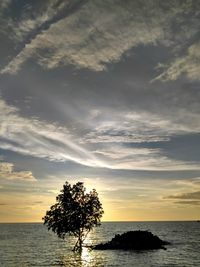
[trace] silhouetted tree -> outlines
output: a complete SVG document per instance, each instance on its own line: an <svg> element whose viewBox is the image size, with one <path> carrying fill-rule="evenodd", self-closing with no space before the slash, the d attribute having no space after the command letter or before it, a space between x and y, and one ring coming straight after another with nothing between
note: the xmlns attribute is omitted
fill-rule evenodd
<svg viewBox="0 0 200 267"><path fill-rule="evenodd" d="M57 234L61 238L65 238L66 234L72 235L78 238L73 250L76 251L81 251L83 243L87 235L93 227L100 225L100 220L104 212L101 204L98 197L98 194L94 188L90 193L86 193L86 190L82 182L79 182L71 186L67 181L63 186L61 193L56 198L56 203L46 212L46 216L43 217L44 223L47 227Z"/></svg>

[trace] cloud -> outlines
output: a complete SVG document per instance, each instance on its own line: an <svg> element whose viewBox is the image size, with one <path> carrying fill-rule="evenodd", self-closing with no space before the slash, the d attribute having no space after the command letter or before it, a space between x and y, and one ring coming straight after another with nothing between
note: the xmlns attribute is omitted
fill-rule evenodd
<svg viewBox="0 0 200 267"><path fill-rule="evenodd" d="M106 69L107 64L119 61L125 52L140 45L152 45L157 46L162 45L171 51L172 56L170 59L165 71L159 75L155 80L175 80L180 74L184 73L191 79L198 80L199 66L199 44L197 38L199 31L199 3L192 1L157 3L146 1L141 5L140 1L125 1L104 0L100 2L98 0L88 1L67 1L51 0L42 2L39 9L36 4L29 4L27 8L21 8L21 12L17 22L13 19L9 17L9 23L4 20L4 27L9 24L11 38L14 39L18 47L18 52L13 58L0 72L13 74L18 72L27 60L33 59L45 69L51 69L71 64L78 68L87 68L96 71L101 71ZM2 1L2 7L8 7L10 1Z"/></svg>
<svg viewBox="0 0 200 267"><path fill-rule="evenodd" d="M189 129L186 127L177 126L169 121L165 121L157 116L154 117L147 113L126 113L116 117L114 115L112 120L107 121L103 120L98 121L96 128L91 122L85 134L81 134L83 137L77 131L75 136L67 127L59 125L55 123L48 123L35 118L27 118L20 116L18 109L8 104L0 98L0 118L1 122L0 135L0 149L9 150L22 154L46 159L50 161L61 162L72 161L85 166L114 169L137 170L200 170L198 162L190 162L171 159L166 156L161 149L140 148L128 147L131 143L156 142L169 140L173 133L181 133Z"/></svg>
<svg viewBox="0 0 200 267"><path fill-rule="evenodd" d="M50 24L56 21L61 18L60 17L59 15L61 11L63 13L66 8L70 5L72 1L69 1L50 0L46 1L43 1L38 7L32 3L31 3L27 5L25 10L26 14L22 13L22 15L17 24L18 28L16 30L17 34L16 34L21 41L25 38L27 43L34 39L36 33L41 32L41 31L48 28Z"/></svg>
<svg viewBox="0 0 200 267"><path fill-rule="evenodd" d="M23 3L17 2L13 3L13 1L9 0L2 0L0 4L0 12L1 16L0 18L2 21L1 30L6 29L10 29L9 38L16 42L17 42L17 46L23 46L21 42L29 43L34 37L36 33L41 31L46 28L48 28L48 24L52 22L57 19L57 14L59 14L61 10L64 11L66 6L70 5L70 1L50 0L46 1L46 0L42 1L39 5L33 2L26 3L24 6ZM16 8L18 11L18 17L13 17L11 13L10 17L5 11L11 10Z"/></svg>
<svg viewBox="0 0 200 267"><path fill-rule="evenodd" d="M9 4L10 6L11 0L1 0L0 5L0 10L2 11L7 8L8 8Z"/></svg>
<svg viewBox="0 0 200 267"><path fill-rule="evenodd" d="M176 201L175 204L187 205L196 206L196 205L200 205L200 201Z"/></svg>
<svg viewBox="0 0 200 267"><path fill-rule="evenodd" d="M159 5L155 5L150 1L146 1L141 9L141 1L130 1L127 3L110 0L96 1L87 1L80 5L80 1L76 1L73 12L66 12L66 17L59 16L60 10L55 8L58 14L53 14L47 10L46 15L38 16L35 21L31 20L22 21L19 25L20 32L31 32L36 27L32 38L28 42L24 40L24 46L19 52L2 71L2 73L17 73L21 67L29 58L33 58L44 68L51 69L60 66L72 64L79 68L88 68L97 71L101 71L105 69L107 64L118 61L125 52L138 45L157 44L157 42L161 42L169 44L169 40L165 40L165 32L170 20L175 16L180 13L181 7L176 6L175 8L168 6L168 9ZM37 23L41 25L39 30L36 28ZM42 27L43 23L48 24L48 27ZM56 17L58 19L52 19L52 16ZM73 6L71 0L69 5Z"/></svg>
<svg viewBox="0 0 200 267"><path fill-rule="evenodd" d="M59 194L59 190L52 189L48 189L50 190L47 190L47 192L55 195L56 193L58 195Z"/></svg>
<svg viewBox="0 0 200 267"><path fill-rule="evenodd" d="M95 153L103 156L118 160L119 159L125 159L130 156L130 154L134 157L138 158L140 156L148 156L152 154L155 154L160 153L160 150L158 149L138 148L124 147L123 148L119 146L109 146L109 148L103 148L95 151Z"/></svg>
<svg viewBox="0 0 200 267"><path fill-rule="evenodd" d="M0 179L14 180L18 181L19 180L30 182L38 181L37 180L33 175L32 172L28 171L14 171L14 165L11 163L4 162L0 162Z"/></svg>
<svg viewBox="0 0 200 267"><path fill-rule="evenodd" d="M200 189L200 178L198 177L194 177L196 178L188 179L181 179L172 181L171 184L173 188L179 188L179 190L183 191L183 192L189 188L190 188L190 190L196 191Z"/></svg>
<svg viewBox="0 0 200 267"><path fill-rule="evenodd" d="M179 170L200 169L197 163L183 161L179 161L174 159L173 160L163 155L163 153L161 149L138 148L130 147L126 147L118 145L109 145L100 149L95 151L95 152L99 157L103 161L109 162L110 168L116 169L145 170L150 170L154 171L163 170Z"/></svg>
<svg viewBox="0 0 200 267"><path fill-rule="evenodd" d="M195 114L187 114L184 118L184 122L178 115L174 118L175 117L166 117L166 118L161 115L149 112L142 111L132 112L116 112L108 119L103 117L98 121L97 125L93 125L90 131L83 137L80 140L81 143L130 143L154 142L169 141L172 135L177 134L197 133L200 131L200 127L197 125L196 120ZM191 123L193 127L191 127Z"/></svg>
<svg viewBox="0 0 200 267"><path fill-rule="evenodd" d="M35 201L32 203L37 205L38 204L42 204L44 202L42 201Z"/></svg>
<svg viewBox="0 0 200 267"><path fill-rule="evenodd" d="M6 104L3 100L0 99L0 119L1 123L0 134L0 148L5 149L17 152L22 154L29 155L41 158L45 158L51 161L66 161L68 160L77 162L77 163L89 166L106 166L106 164L100 161L86 149L75 143L67 128L66 127L62 127L54 123L50 124L39 120L35 118L30 119L22 117L18 114L18 110L14 107Z"/></svg>
<svg viewBox="0 0 200 267"><path fill-rule="evenodd" d="M83 143L113 143L111 142L120 143L128 143L135 142L133 143L152 142L165 141L169 140L170 132L165 129L171 129L172 134L174 126L173 128L170 121L164 121L157 115L151 114L147 112L127 112L129 113L118 114L114 114L112 118L107 119L103 119L87 134L80 140ZM178 131L181 131L180 127Z"/></svg>
<svg viewBox="0 0 200 267"><path fill-rule="evenodd" d="M168 66L169 65L165 65L161 66L165 69L162 74L158 76L155 80L169 81L173 81L177 79L180 76L184 74L191 80L194 80L199 81L200 79L199 75L200 71L200 44L199 42L192 45L188 48L187 52L184 56L180 57L178 57Z"/></svg>
<svg viewBox="0 0 200 267"><path fill-rule="evenodd" d="M192 200L200 200L200 191L194 191L196 192L191 192L174 195L171 195L165 198L172 199L177 199Z"/></svg>
<svg viewBox="0 0 200 267"><path fill-rule="evenodd" d="M161 195L165 194L165 197L161 196L161 200L166 200L169 205L174 204L190 206L193 206L200 205L200 180L199 176L194 178L186 179L175 179L165 184L165 189L161 194ZM168 194L166 197L166 192L168 192Z"/></svg>

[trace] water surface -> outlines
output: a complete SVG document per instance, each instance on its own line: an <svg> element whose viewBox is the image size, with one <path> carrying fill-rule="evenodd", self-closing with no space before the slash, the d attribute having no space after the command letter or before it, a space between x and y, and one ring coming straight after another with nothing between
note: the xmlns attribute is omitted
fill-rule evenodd
<svg viewBox="0 0 200 267"><path fill-rule="evenodd" d="M162 239L169 241L172 245L167 246L167 250L156 250L139 252L133 251L92 251L84 248L81 255L75 254L71 251L74 244L74 238L68 238L65 240L59 239L55 234L47 231L46 227L41 224L0 224L0 267L9 267L50 266L71 266L80 267L116 266L131 267L131 266L140 267L200 267L200 223L196 222L104 222L102 225L91 232L86 241L87 244L95 244L104 241L110 240L115 234L124 232L130 230L149 230L154 234L158 235Z"/></svg>

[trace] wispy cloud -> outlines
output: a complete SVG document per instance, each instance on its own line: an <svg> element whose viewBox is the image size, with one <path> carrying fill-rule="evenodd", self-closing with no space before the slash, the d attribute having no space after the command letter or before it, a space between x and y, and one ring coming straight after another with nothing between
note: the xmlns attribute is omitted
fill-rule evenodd
<svg viewBox="0 0 200 267"><path fill-rule="evenodd" d="M171 183L171 187L175 189L171 190L174 191L179 192L166 196L165 195L162 199L170 204L170 203L175 205L178 204L178 205L195 206L200 205L200 190L199 192L200 187L200 183L199 178L192 178L194 179L172 181ZM187 190L190 189L191 191Z"/></svg>
<svg viewBox="0 0 200 267"><path fill-rule="evenodd" d="M190 190L194 190L194 191L199 189L200 187L200 177L194 177L196 178L187 179L183 179L175 180L172 182L174 187L178 186L180 188L185 188L183 189L188 188L186 189L190 188L192 189Z"/></svg>
<svg viewBox="0 0 200 267"><path fill-rule="evenodd" d="M199 205L200 205L200 201L190 200L192 201L176 201L175 204L188 205L194 206Z"/></svg>
<svg viewBox="0 0 200 267"><path fill-rule="evenodd" d="M14 3L12 0L2 0L0 4L0 11L1 17L0 19L4 19L2 24L1 29L8 27L10 29L9 36L13 41L18 42L16 46L23 46L21 42L29 43L35 36L39 32L45 29L47 29L50 24L57 20L58 20L59 14L64 12L66 7L71 5L72 1L68 0L68 1L53 0L43 1L39 4L32 2L27 3L24 6L23 3L17 2ZM16 17L8 16L8 14L3 12L7 10L13 9L18 9L18 15L16 19ZM6 23L5 18L7 18L7 26Z"/></svg>
<svg viewBox="0 0 200 267"><path fill-rule="evenodd" d="M163 65L162 68L164 68L164 72L153 80L171 81L175 80L180 76L184 74L185 75L191 80L198 81L200 80L199 76L200 68L200 46L199 42L190 46L187 51L185 55L178 57L168 65Z"/></svg>
<svg viewBox="0 0 200 267"><path fill-rule="evenodd" d="M149 112L140 111L136 112L122 112L120 113L116 111L109 119L103 118L99 121L98 121L97 125L93 125L92 130L79 140L82 143L128 143L135 142L133 143L152 142L169 141L171 135L177 134L198 133L200 130L200 126L196 122L198 119L195 114L186 114L183 122L182 115L181 117L177 114L176 118L172 117L165 118L161 115ZM190 126L194 124L195 123L194 127Z"/></svg>
<svg viewBox="0 0 200 267"><path fill-rule="evenodd" d="M100 161L93 155L90 152L74 142L72 137L66 127L62 127L56 124L51 124L41 121L37 119L30 119L22 117L18 114L18 110L15 108L6 104L3 100L0 99L0 118L1 122L0 135L0 146L2 149L6 149L18 152L23 154L35 156L41 158L45 158L49 160L56 161L65 161L69 160L77 162L77 163L89 166L106 166L106 164Z"/></svg>
<svg viewBox="0 0 200 267"><path fill-rule="evenodd" d="M122 145L112 145L104 147L94 152L104 161L109 162L110 167L114 169L147 170L151 170L155 171L162 170L182 170L199 169L198 163L192 162L181 161L169 158L163 155L163 150L159 149L140 148L126 147Z"/></svg>
<svg viewBox="0 0 200 267"><path fill-rule="evenodd" d="M25 43L24 47L2 71L2 73L15 73L20 69L22 64L32 57L42 66L49 69L64 65L72 64L79 68L88 68L97 71L105 70L107 63L118 61L124 53L133 47L143 44L155 44L159 41L164 43L164 38L165 26L169 24L169 20L179 13L178 9L165 10L159 5L155 6L152 2L145 2L144 7L142 9L139 1L133 1L126 4L121 2L108 1L86 1L82 6L78 0L75 4L77 5L75 12L66 13L66 17L57 15L47 10L46 15L38 16L35 21L29 19L20 23L20 32L31 32L36 26L48 22L48 27L42 31L38 30L32 39ZM59 15L60 9L55 9ZM52 19L52 16L57 17L57 19ZM151 9L151 14L147 12ZM170 41L165 41L168 45Z"/></svg>
<svg viewBox="0 0 200 267"><path fill-rule="evenodd" d="M129 147L125 144L169 140L171 134L184 132L184 129L179 126L176 127L168 121L159 120L159 118L148 117L147 114L126 114L116 121L107 121L98 122L98 126L94 130L90 129L90 133L86 133L82 138L73 135L71 131L66 127L53 123L48 123L35 118L27 118L20 116L18 109L9 105L0 98L0 118L1 122L0 135L0 148L17 152L25 155L29 155L40 158L44 158L51 161L59 162L72 161L86 166L108 168L112 169L145 170L199 170L199 166L198 162L190 162L171 159L164 155L162 149L137 148ZM94 147L98 144L98 149Z"/></svg>
<svg viewBox="0 0 200 267"><path fill-rule="evenodd" d="M169 205L174 205L174 206L178 205L195 206L200 204L200 180L199 176L194 178L186 179L175 179L175 178L167 183L167 186L165 183L165 190L161 193L161 197L160 199L165 202Z"/></svg>
<svg viewBox="0 0 200 267"><path fill-rule="evenodd" d="M192 200L200 200L200 191L194 191L196 192L181 193L183 194L170 195L167 197L165 198L173 199L177 199Z"/></svg>
<svg viewBox="0 0 200 267"><path fill-rule="evenodd" d="M78 67L85 68L89 68L98 71L105 69L105 64L110 62L119 60L120 56L131 47L140 43L152 43L160 33L152 30L149 32L144 26L142 35L139 29L132 32L131 27L127 30L124 29L125 25L121 22L116 28L116 24L123 8L121 8L116 5L112 6L114 10L105 10L104 18L100 18L97 14L99 11L95 3L90 2L81 8L75 13L51 25L48 30L38 33L19 53L2 71L2 73L15 73L20 69L22 64L31 57L35 58L39 64L45 68L55 68L61 65L72 64ZM23 31L27 31L32 28L33 28L35 23L33 21L29 21L29 23L23 23L22 27ZM132 15L127 11L127 15L130 16ZM122 20L126 20L125 16ZM141 28L145 25L141 24Z"/></svg>
<svg viewBox="0 0 200 267"><path fill-rule="evenodd" d="M191 79L198 79L199 67L199 44L196 37L199 31L199 4L196 2L193 6L184 2L180 3L174 3L156 4L150 1L145 1L141 7L140 1L134 1L125 3L121 1L116 2L111 0L97 1L64 1L52 0L47 2L43 2L39 10L36 5L32 4L26 9L17 22L10 18L9 26L19 47L17 55L1 70L1 73L9 73L13 74L18 72L22 66L28 59L32 58L39 64L46 69L56 68L60 66L72 64L79 68L88 68L98 72L106 69L107 64L119 61L125 52L139 45L162 45L171 50L173 54L178 55L176 60L172 57L165 71L159 75L156 79L165 80L175 80L180 74L184 73ZM5 8L9 6L9 1L3 1L1 5ZM188 14L193 14L190 19L188 21ZM181 23L185 21L188 23Z"/></svg>
<svg viewBox="0 0 200 267"><path fill-rule="evenodd" d="M33 176L32 172L28 171L14 171L14 165L11 163L4 162L0 162L0 179L14 180L19 181L17 180L21 181L20 180L28 182L34 182L38 180Z"/></svg>

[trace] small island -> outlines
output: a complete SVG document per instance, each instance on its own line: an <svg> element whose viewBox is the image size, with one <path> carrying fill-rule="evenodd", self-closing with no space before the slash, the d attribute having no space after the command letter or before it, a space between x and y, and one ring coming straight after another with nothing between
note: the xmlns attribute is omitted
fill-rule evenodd
<svg viewBox="0 0 200 267"><path fill-rule="evenodd" d="M118 249L131 250L142 250L163 249L167 249L163 246L171 244L169 242L161 240L160 238L148 231L142 231L138 230L140 231L129 231L122 234L117 234L112 240L105 243L98 244L94 246L93 245L93 249L98 250L114 250Z"/></svg>

